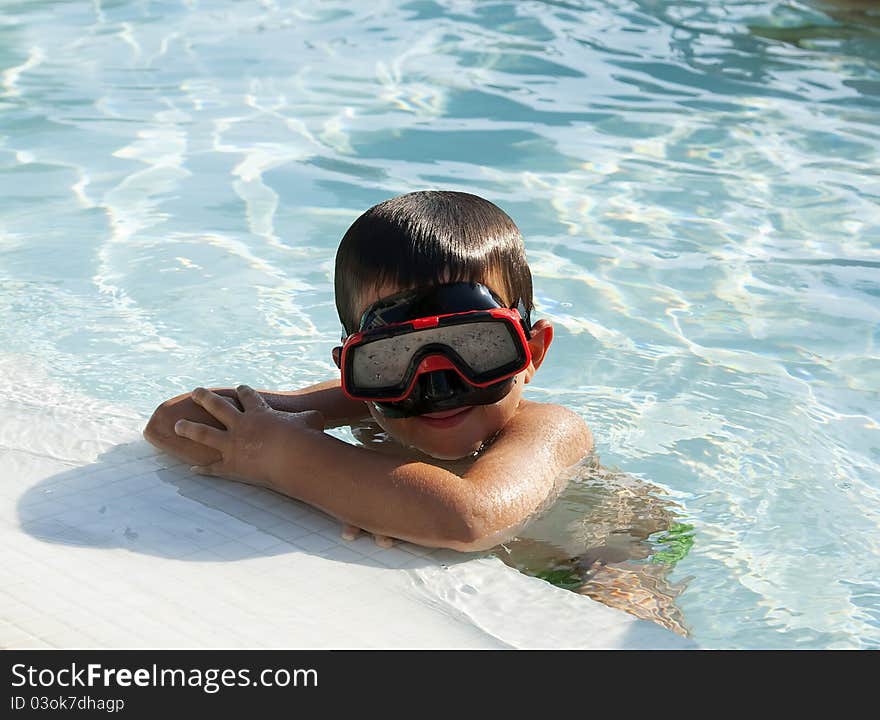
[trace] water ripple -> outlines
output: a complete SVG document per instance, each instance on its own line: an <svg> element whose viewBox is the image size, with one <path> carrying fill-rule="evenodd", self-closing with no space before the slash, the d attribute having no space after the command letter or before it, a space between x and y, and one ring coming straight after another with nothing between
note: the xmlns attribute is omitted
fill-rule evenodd
<svg viewBox="0 0 880 720"><path fill-rule="evenodd" d="M679 601L697 642L718 647L880 647L880 330L880 130L880 23L868 4L845 0L704 3L696 0L555 0L547 2L240 2L95 2L91 3L17 3L5 8L0 24L0 332L5 351L95 398L128 405L145 415L158 401L199 384L294 388L325 379L334 371L329 353L340 331L332 297L333 256L340 236L362 209L391 195L428 186L468 190L488 197L509 211L525 232L540 316L558 328L553 350L530 389L534 397L572 406L590 422L604 459L676 496L695 529L695 547L675 571L691 581Z"/></svg>

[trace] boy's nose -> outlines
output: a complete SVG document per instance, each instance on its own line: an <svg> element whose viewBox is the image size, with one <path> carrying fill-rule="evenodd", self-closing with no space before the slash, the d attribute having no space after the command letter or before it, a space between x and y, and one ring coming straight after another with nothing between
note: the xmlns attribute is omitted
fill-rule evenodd
<svg viewBox="0 0 880 720"><path fill-rule="evenodd" d="M445 399L453 396L456 392L455 385L455 373L448 370L441 370L427 373L420 379L423 384L424 394L435 399Z"/></svg>

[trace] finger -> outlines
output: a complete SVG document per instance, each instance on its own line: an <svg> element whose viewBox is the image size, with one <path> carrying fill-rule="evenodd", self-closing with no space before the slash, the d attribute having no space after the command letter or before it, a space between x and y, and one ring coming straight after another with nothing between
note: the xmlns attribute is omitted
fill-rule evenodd
<svg viewBox="0 0 880 720"><path fill-rule="evenodd" d="M392 538L387 536L381 535L374 535L374 540L377 545L383 548L390 548L393 546L394 542Z"/></svg>
<svg viewBox="0 0 880 720"><path fill-rule="evenodd" d="M197 403L223 424L228 429L234 423L237 416L241 414L233 405L221 396L209 390L200 387L193 390L191 394L193 401Z"/></svg>
<svg viewBox="0 0 880 720"><path fill-rule="evenodd" d="M190 467L190 471L196 474L207 476L211 476L220 477L219 466L216 462L211 464L199 466L200 465L194 465Z"/></svg>
<svg viewBox="0 0 880 720"><path fill-rule="evenodd" d="M245 411L249 410L267 408L268 404L258 392L249 386L245 385L239 385L236 390L241 403Z"/></svg>
<svg viewBox="0 0 880 720"><path fill-rule="evenodd" d="M355 526L348 524L344 524L341 535L342 538L347 541L353 541L361 533L361 529Z"/></svg>
<svg viewBox="0 0 880 720"><path fill-rule="evenodd" d="M176 422L174 428L176 434L178 435L219 450L225 446L226 436L226 431L215 428L204 424L182 419Z"/></svg>

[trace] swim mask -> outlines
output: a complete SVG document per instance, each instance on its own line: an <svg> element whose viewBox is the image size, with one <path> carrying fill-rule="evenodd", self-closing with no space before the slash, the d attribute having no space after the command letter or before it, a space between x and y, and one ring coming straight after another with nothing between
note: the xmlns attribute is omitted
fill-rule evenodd
<svg viewBox="0 0 880 720"><path fill-rule="evenodd" d="M509 308L487 287L478 283L458 282L402 292L382 299L368 307L362 315L357 332L342 338L343 346L334 349L334 358L341 371L343 393L351 399L372 402L378 411L388 417L399 418L449 410L469 405L493 404L506 396L513 387L515 376L526 368L532 359L527 340L530 334L529 316L522 299Z"/></svg>

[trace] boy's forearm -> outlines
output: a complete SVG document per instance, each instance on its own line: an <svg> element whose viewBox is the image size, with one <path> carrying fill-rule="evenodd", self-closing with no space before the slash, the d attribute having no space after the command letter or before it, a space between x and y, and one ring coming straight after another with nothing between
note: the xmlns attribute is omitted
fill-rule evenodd
<svg viewBox="0 0 880 720"><path fill-rule="evenodd" d="M273 409L285 412L300 412L311 410L319 411L324 417L325 427L330 428L346 425L369 416L369 413L364 402L349 399L342 391L339 377L335 379L315 384L299 390L284 392L279 392L259 390L257 391Z"/></svg>
<svg viewBox="0 0 880 720"><path fill-rule="evenodd" d="M188 391L164 402L154 411L143 432L145 438L155 446L189 463L206 465L221 458L216 450L178 435L174 431L174 425L180 418L222 429L222 424L195 402ZM257 391L273 409L285 412L300 412L313 409L321 412L328 428L351 423L369 415L364 402L350 400L342 392L339 380L335 379L290 392ZM236 407L241 408L234 388L210 388L216 393L232 400Z"/></svg>
<svg viewBox="0 0 880 720"><path fill-rule="evenodd" d="M470 518L466 484L460 477L441 468L424 463L403 461L343 442L322 432L304 430L277 436L266 444L270 484L275 490L319 508L342 521L374 533L410 541L422 545L466 550L476 537L474 524Z"/></svg>

